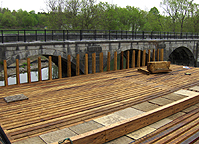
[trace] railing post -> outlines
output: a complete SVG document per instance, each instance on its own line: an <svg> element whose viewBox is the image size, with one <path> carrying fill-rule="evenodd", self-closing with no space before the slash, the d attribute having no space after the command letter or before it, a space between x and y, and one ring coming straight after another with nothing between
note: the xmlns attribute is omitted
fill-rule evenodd
<svg viewBox="0 0 199 144"><path fill-rule="evenodd" d="M65 41L65 30L63 30L63 41Z"/></svg>
<svg viewBox="0 0 199 144"><path fill-rule="evenodd" d="M49 66L48 64L49 69L49 73L48 77L50 77L47 79L52 80L52 58L53 57L49 56Z"/></svg>
<svg viewBox="0 0 199 144"><path fill-rule="evenodd" d="M157 49L157 61L159 61L159 49Z"/></svg>
<svg viewBox="0 0 199 144"><path fill-rule="evenodd" d="M96 72L96 53L92 53L92 74L95 74Z"/></svg>
<svg viewBox="0 0 199 144"><path fill-rule="evenodd" d="M126 69L129 69L129 51L127 51L126 64Z"/></svg>
<svg viewBox="0 0 199 144"><path fill-rule="evenodd" d="M159 32L159 36L161 40L162 39L161 36L161 32Z"/></svg>
<svg viewBox="0 0 199 144"><path fill-rule="evenodd" d="M52 41L53 39L53 29L52 31Z"/></svg>
<svg viewBox="0 0 199 144"><path fill-rule="evenodd" d="M42 81L42 77L41 68L41 57L38 57L38 81Z"/></svg>
<svg viewBox="0 0 199 144"><path fill-rule="evenodd" d="M43 31L45 32L44 37L45 43L46 41L46 29Z"/></svg>
<svg viewBox="0 0 199 144"><path fill-rule="evenodd" d="M67 77L71 77L71 58L69 54L67 57Z"/></svg>
<svg viewBox="0 0 199 144"><path fill-rule="evenodd" d="M80 30L80 42L82 39L82 30Z"/></svg>
<svg viewBox="0 0 199 144"><path fill-rule="evenodd" d="M37 30L35 30L36 42L38 40L37 35Z"/></svg>
<svg viewBox="0 0 199 144"><path fill-rule="evenodd" d="M137 34L135 30L135 40L137 38Z"/></svg>
<svg viewBox="0 0 199 144"><path fill-rule="evenodd" d="M27 58L27 75L28 83L31 83L31 76L30 63L30 58Z"/></svg>
<svg viewBox="0 0 199 144"><path fill-rule="evenodd" d="M76 59L76 76L79 76L80 74L80 67L79 58L79 54L77 54Z"/></svg>
<svg viewBox="0 0 199 144"><path fill-rule="evenodd" d="M118 70L117 69L117 51L115 51L114 54L114 71Z"/></svg>
<svg viewBox="0 0 199 144"><path fill-rule="evenodd" d="M58 56L58 78L61 79L62 77L62 69L61 56Z"/></svg>
<svg viewBox="0 0 199 144"><path fill-rule="evenodd" d="M180 38L181 40L182 38L182 33L181 31Z"/></svg>
<svg viewBox="0 0 199 144"><path fill-rule="evenodd" d="M110 52L108 52L107 61L107 71L110 71L110 61L111 57Z"/></svg>
<svg viewBox="0 0 199 144"><path fill-rule="evenodd" d="M169 32L167 32L167 40L169 37Z"/></svg>
<svg viewBox="0 0 199 144"><path fill-rule="evenodd" d="M94 30L94 38L96 41L96 30Z"/></svg>
<svg viewBox="0 0 199 144"><path fill-rule="evenodd" d="M117 29L116 31L116 40L117 38Z"/></svg>
<svg viewBox="0 0 199 144"><path fill-rule="evenodd" d="M123 37L122 31L121 29L121 41L122 39L122 35Z"/></svg>
<svg viewBox="0 0 199 144"><path fill-rule="evenodd" d="M123 56L124 52L122 51L121 50L120 59L120 70L124 69L123 68Z"/></svg>
<svg viewBox="0 0 199 144"><path fill-rule="evenodd" d="M165 31L164 34L164 40L166 36L165 35Z"/></svg>
<svg viewBox="0 0 199 144"><path fill-rule="evenodd" d="M134 31L132 29L132 41L134 38Z"/></svg>
<svg viewBox="0 0 199 144"><path fill-rule="evenodd" d="M137 67L140 67L140 55L141 51L139 50L138 50L137 63Z"/></svg>
<svg viewBox="0 0 199 144"><path fill-rule="evenodd" d="M84 73L86 76L88 73L88 54L85 54L85 60Z"/></svg>
<svg viewBox="0 0 199 144"><path fill-rule="evenodd" d="M151 39L153 39L153 31L151 31Z"/></svg>
<svg viewBox="0 0 199 144"><path fill-rule="evenodd" d="M188 38L188 34L186 32L186 40Z"/></svg>
<svg viewBox="0 0 199 144"><path fill-rule="evenodd" d="M4 43L4 39L3 30L1 30L2 38L2 43Z"/></svg>
<svg viewBox="0 0 199 144"><path fill-rule="evenodd" d="M155 61L155 49L153 49L153 53L152 60Z"/></svg>
<svg viewBox="0 0 199 144"><path fill-rule="evenodd" d="M100 72L103 72L103 53L101 51L100 56Z"/></svg>
<svg viewBox="0 0 199 144"><path fill-rule="evenodd" d="M135 68L135 50L133 50L132 57L132 68Z"/></svg>
<svg viewBox="0 0 199 144"><path fill-rule="evenodd" d="M68 31L67 29L67 40L69 40Z"/></svg>
<svg viewBox="0 0 199 144"><path fill-rule="evenodd" d="M24 30L24 42L26 42L26 30Z"/></svg>
<svg viewBox="0 0 199 144"><path fill-rule="evenodd" d="M149 48L148 53L148 58L147 62L150 62L151 53Z"/></svg>
<svg viewBox="0 0 199 144"><path fill-rule="evenodd" d="M18 86L20 83L20 79L19 66L19 61L20 60L16 59L16 81Z"/></svg>
<svg viewBox="0 0 199 144"><path fill-rule="evenodd" d="M126 32L126 40L127 38L127 30Z"/></svg>
<svg viewBox="0 0 199 144"><path fill-rule="evenodd" d="M145 66L146 56L146 50L143 50L142 61L142 66Z"/></svg>
<svg viewBox="0 0 199 144"><path fill-rule="evenodd" d="M4 76L5 86L8 86L8 82L7 69L7 63L5 59L4 61Z"/></svg>
<svg viewBox="0 0 199 144"><path fill-rule="evenodd" d="M109 41L110 39L110 33L111 31L109 29Z"/></svg>
<svg viewBox="0 0 199 144"><path fill-rule="evenodd" d="M142 39L144 39L144 34L145 34L143 30L142 35Z"/></svg>
<svg viewBox="0 0 199 144"><path fill-rule="evenodd" d="M18 43L19 41L19 29L18 31Z"/></svg>

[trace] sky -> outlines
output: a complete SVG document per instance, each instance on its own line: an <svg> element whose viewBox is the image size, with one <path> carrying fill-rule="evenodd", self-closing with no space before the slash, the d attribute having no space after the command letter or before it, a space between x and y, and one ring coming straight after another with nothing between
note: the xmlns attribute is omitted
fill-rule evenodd
<svg viewBox="0 0 199 144"><path fill-rule="evenodd" d="M12 12L12 10L16 10L20 9L28 11L35 10L36 13L46 11L47 13L46 7L45 0L0 0L1 7L4 8L9 8ZM100 2L98 1L107 2L110 4L117 4L117 6L124 7L128 6L126 5L137 7L143 10L149 11L150 9L154 7L154 6L158 8L158 10L162 13L163 11L161 7L160 6L160 2L162 2L162 0L96 0L98 4ZM199 0L194 0L194 4L195 3L199 4Z"/></svg>

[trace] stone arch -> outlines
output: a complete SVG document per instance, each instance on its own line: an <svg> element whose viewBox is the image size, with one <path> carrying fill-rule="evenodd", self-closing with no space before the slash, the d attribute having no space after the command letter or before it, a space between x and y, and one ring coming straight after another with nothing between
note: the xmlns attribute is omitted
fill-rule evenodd
<svg viewBox="0 0 199 144"><path fill-rule="evenodd" d="M189 66L193 66L195 65L195 61L193 53L187 48L183 46L179 47L172 51L172 52L169 56L168 61L171 61L172 64L185 65Z"/></svg>

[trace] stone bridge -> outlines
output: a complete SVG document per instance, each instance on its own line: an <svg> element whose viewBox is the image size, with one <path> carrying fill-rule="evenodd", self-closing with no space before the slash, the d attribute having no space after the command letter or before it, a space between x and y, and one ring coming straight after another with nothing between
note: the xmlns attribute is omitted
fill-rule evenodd
<svg viewBox="0 0 199 144"><path fill-rule="evenodd" d="M92 67L92 53L96 53L96 59L97 71L99 71L99 53L103 52L104 62L104 69L108 63L106 61L108 52L112 53L111 54L111 59L113 59L115 50L119 55L121 51L124 51L124 57L125 55L126 51L130 51L130 59L131 61L132 50L137 50L135 51L142 50L140 51L146 50L148 56L148 50L159 49L164 49L164 60L169 60L174 64L178 64L192 66L198 66L198 45L199 39L184 39L176 40L178 39L160 40L149 40L143 39L145 40L106 40L98 41L100 40L93 41L95 40L77 41L62 41L40 42L26 42L10 43L6 43L0 44L0 61L7 60L8 67L11 63L15 63L15 59L25 59L31 56L42 55L47 57L52 55L52 59L55 64L59 63L57 62L57 57L61 54L62 62L63 76L66 76L66 69L67 65L66 63L67 55L71 55L72 69L72 75L75 75L76 55L79 54L80 56L80 70L82 74L84 71L84 55L87 53L89 57L89 74L92 70L91 65Z"/></svg>

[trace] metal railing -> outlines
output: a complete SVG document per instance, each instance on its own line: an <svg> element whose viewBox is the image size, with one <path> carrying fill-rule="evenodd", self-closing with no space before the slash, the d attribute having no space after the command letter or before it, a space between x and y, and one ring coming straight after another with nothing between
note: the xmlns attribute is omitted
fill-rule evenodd
<svg viewBox="0 0 199 144"><path fill-rule="evenodd" d="M10 42L21 42L42 41L55 41L53 40L59 41L74 40L72 41L93 40L114 40L121 39L119 40L126 39L177 39L197 39L199 38L198 33L194 33L168 32L162 32L150 31L152 32L146 31L132 31L112 30L0 30L0 41L1 43Z"/></svg>

